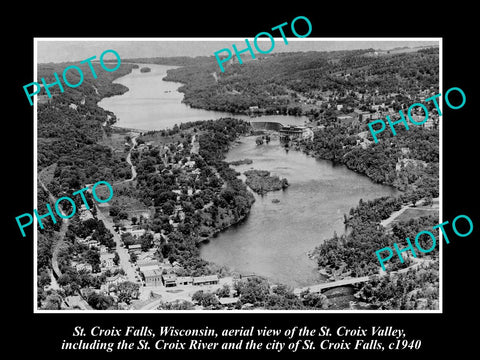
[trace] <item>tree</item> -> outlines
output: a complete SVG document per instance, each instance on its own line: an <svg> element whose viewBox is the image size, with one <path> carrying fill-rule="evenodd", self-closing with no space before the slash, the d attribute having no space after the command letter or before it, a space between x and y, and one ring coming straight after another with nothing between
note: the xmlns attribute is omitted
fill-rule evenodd
<svg viewBox="0 0 480 360"><path fill-rule="evenodd" d="M230 286L228 284L224 284L222 288L218 289L216 293L219 298L224 297L229 297L230 295Z"/></svg>
<svg viewBox="0 0 480 360"><path fill-rule="evenodd" d="M100 272L100 255L98 251L91 249L89 249L85 254L84 253L85 261L91 265L92 267L92 272Z"/></svg>
<svg viewBox="0 0 480 360"><path fill-rule="evenodd" d="M136 224L138 220L138 218L134 216L131 218L132 225L136 225Z"/></svg>
<svg viewBox="0 0 480 360"><path fill-rule="evenodd" d="M265 302L268 297L269 293L269 287L268 283L264 280L257 277L249 278L245 280L240 281L235 284L235 289L239 295L242 303L249 303L261 306Z"/></svg>
<svg viewBox="0 0 480 360"><path fill-rule="evenodd" d="M109 210L109 214L111 217L115 217L119 215L120 211L121 211L119 207L114 205L115 206L111 206Z"/></svg>
<svg viewBox="0 0 480 360"><path fill-rule="evenodd" d="M131 254L130 252L130 262L135 263L137 261L138 257L136 253L132 252Z"/></svg>
<svg viewBox="0 0 480 360"><path fill-rule="evenodd" d="M115 251L113 261L115 265L118 265L120 260L119 254Z"/></svg>
<svg viewBox="0 0 480 360"><path fill-rule="evenodd" d="M183 300L177 300L174 302L161 302L157 308L159 310L192 310L194 309L194 305L190 302Z"/></svg>
<svg viewBox="0 0 480 360"><path fill-rule="evenodd" d="M142 251L148 251L152 245L153 241L153 235L149 233L149 234L144 235L141 240L141 245Z"/></svg>
<svg viewBox="0 0 480 360"><path fill-rule="evenodd" d="M61 305L63 301L62 297L57 293L55 292L50 294L46 297L46 298L45 302L42 308L42 309L47 310L59 310L61 309Z"/></svg>
<svg viewBox="0 0 480 360"><path fill-rule="evenodd" d="M325 295L316 293L312 293L308 288L307 290L301 293L300 296L303 305L309 308L322 309L327 309L329 305L329 301L327 297Z"/></svg>
<svg viewBox="0 0 480 360"><path fill-rule="evenodd" d="M38 286L43 288L44 287L51 284L51 279L49 273L46 271L41 271L39 276L38 277Z"/></svg>
<svg viewBox="0 0 480 360"><path fill-rule="evenodd" d="M132 233L126 232L128 233L123 233L121 236L122 241L125 247L127 247L131 245L135 244L135 240L131 234Z"/></svg>
<svg viewBox="0 0 480 360"><path fill-rule="evenodd" d="M199 290L192 295L192 300L195 302L199 303L202 307L210 309L215 309L219 307L220 303L218 299L213 293L205 292L203 290Z"/></svg>
<svg viewBox="0 0 480 360"><path fill-rule="evenodd" d="M139 284L128 281L119 284L116 289L119 303L120 302L124 302L128 304L130 304L132 299L137 299L139 295L139 289L140 285Z"/></svg>
<svg viewBox="0 0 480 360"><path fill-rule="evenodd" d="M433 205L433 200L431 196L427 196L425 199L424 204L425 206L429 206Z"/></svg>
<svg viewBox="0 0 480 360"><path fill-rule="evenodd" d="M114 302L112 297L107 295L108 296L96 293L92 291L88 296L87 294L87 301L90 306L97 310L105 310L109 308L113 305Z"/></svg>

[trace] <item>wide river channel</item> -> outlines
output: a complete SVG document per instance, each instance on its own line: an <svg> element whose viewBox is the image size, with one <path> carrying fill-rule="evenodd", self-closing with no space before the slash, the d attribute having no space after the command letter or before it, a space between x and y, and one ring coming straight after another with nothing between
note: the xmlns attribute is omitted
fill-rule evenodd
<svg viewBox="0 0 480 360"><path fill-rule="evenodd" d="M259 147L255 143L255 137L243 137L227 154L227 162L247 158L253 160L252 164L236 166L237 171L242 172L251 168L271 171L273 175L287 178L291 185L284 191L271 192L262 197L255 194L256 200L247 219L241 223L223 232L201 247L201 256L205 259L230 268L242 274L257 274L276 282L285 283L295 288L324 281L316 269L316 263L308 258L307 253L326 239L332 237L335 231L339 234L344 233L343 216L360 201L398 193L394 188L373 183L367 177L357 174L343 166L333 165L330 161L319 160L300 152L291 150L287 152L276 139ZM117 126L146 130L161 130L183 122L199 120L215 119L232 115L227 113L193 109L180 102L184 95L175 90L182 84L161 80L172 66L149 65L151 72L143 73L136 69L130 74L116 80L130 89L125 94L103 99L99 105L115 114L119 120ZM287 124L303 124L305 119L291 116L261 116L252 121L275 121ZM248 116L234 116L250 120ZM276 198L280 202L271 202Z"/></svg>

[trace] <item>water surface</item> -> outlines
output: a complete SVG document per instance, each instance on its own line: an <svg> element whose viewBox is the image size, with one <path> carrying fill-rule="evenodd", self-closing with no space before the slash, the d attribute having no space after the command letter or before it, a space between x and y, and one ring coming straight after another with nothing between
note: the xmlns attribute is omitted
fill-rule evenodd
<svg viewBox="0 0 480 360"><path fill-rule="evenodd" d="M215 238L201 247L201 256L206 260L229 266L243 274L255 273L271 280L297 287L323 282L316 269L316 264L307 257L307 252L311 250L325 239L332 237L335 230L339 235L344 232L343 215L356 205L360 199L366 200L398 193L394 188L373 183L366 177L358 174L341 165L334 165L328 161L315 159L303 153L291 150L287 152L276 139L267 145L256 146L254 137L241 138L241 144L233 147L228 154L226 160L231 161L247 158L254 160L252 164L235 166L236 171L242 172L251 168L271 171L273 175L287 178L290 184L287 190L271 192L264 196L255 195L256 200L246 221L221 233ZM280 203L272 203L272 199L279 199Z"/></svg>
<svg viewBox="0 0 480 360"><path fill-rule="evenodd" d="M276 115L262 116L251 118L246 115L239 115L222 112L191 108L181 102L184 95L176 90L183 84L175 82L163 81L168 69L177 68L173 66L169 66L149 64L139 64L140 68L144 66L151 68L151 72L141 73L139 69L133 69L131 73L114 81L128 87L129 91L123 94L102 99L97 105L112 112L117 116L117 126L144 130L160 130L172 127L176 124L193 121L215 119L223 117L233 117L251 121L268 121L279 122L283 124L304 124L306 117L300 117Z"/></svg>

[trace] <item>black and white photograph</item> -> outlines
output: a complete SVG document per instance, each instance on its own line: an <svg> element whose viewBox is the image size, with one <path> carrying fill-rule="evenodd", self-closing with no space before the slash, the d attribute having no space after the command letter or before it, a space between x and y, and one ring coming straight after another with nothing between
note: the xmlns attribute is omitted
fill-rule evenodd
<svg viewBox="0 0 480 360"><path fill-rule="evenodd" d="M474 22L467 20L474 6L431 4L384 4L378 8L371 3L271 4L222 3L170 4L158 3L88 4L76 10L44 4L15 11L16 27L4 21L4 121L3 142L4 246L3 299L7 300L4 349L21 356L76 358L228 358L234 355L271 358L433 358L454 351L457 357L476 353L475 300L478 245L477 175L477 82Z"/></svg>
<svg viewBox="0 0 480 360"><path fill-rule="evenodd" d="M441 39L356 39L288 38L259 39L36 39L37 82L26 88L26 102L34 99L36 112L36 218L36 311L302 311L441 311L440 229L431 228L440 223L440 143L442 102L440 83ZM451 93L451 103L458 107L459 101ZM431 235L415 236L428 228ZM44 205L52 203L51 214ZM414 247L407 249L409 237Z"/></svg>

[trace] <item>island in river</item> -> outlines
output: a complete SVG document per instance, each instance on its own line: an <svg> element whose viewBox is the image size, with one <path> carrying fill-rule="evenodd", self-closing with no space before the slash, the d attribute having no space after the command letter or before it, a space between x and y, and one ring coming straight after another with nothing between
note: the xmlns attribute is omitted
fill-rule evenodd
<svg viewBox="0 0 480 360"><path fill-rule="evenodd" d="M146 73L151 72L151 68L147 67L142 67L140 70L141 73Z"/></svg>
<svg viewBox="0 0 480 360"><path fill-rule="evenodd" d="M246 183L252 190L261 195L263 195L270 191L275 191L289 187L288 180L285 178L281 179L277 176L271 176L269 171L265 170L248 170L243 173L246 177Z"/></svg>

